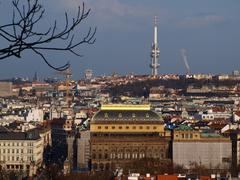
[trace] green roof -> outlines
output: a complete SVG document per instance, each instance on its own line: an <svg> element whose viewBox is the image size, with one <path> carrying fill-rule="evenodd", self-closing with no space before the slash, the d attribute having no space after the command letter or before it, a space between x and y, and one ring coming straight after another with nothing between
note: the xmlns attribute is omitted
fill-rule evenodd
<svg viewBox="0 0 240 180"><path fill-rule="evenodd" d="M201 133L201 137L215 138L221 138L222 136L220 134L214 133Z"/></svg>
<svg viewBox="0 0 240 180"><path fill-rule="evenodd" d="M181 125L174 130L180 130L178 131L184 130L182 131L187 130L193 130L193 128L187 125L183 124Z"/></svg>

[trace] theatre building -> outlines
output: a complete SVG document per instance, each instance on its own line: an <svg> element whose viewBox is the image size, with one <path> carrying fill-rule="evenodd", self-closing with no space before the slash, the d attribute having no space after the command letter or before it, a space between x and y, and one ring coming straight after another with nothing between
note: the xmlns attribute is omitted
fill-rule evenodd
<svg viewBox="0 0 240 180"><path fill-rule="evenodd" d="M165 131L163 122L160 116L156 113L150 110L150 105L132 105L110 104L108 105L102 105L100 111L95 114L91 122L90 129L91 135L90 139L91 151L91 166L92 170L102 170L113 169L117 167L123 167L132 161L144 158L147 159L170 160L169 153L170 133Z"/></svg>

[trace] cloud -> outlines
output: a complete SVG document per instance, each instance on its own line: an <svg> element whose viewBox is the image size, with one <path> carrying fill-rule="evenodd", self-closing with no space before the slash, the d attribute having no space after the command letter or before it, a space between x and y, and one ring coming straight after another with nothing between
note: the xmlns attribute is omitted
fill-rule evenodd
<svg viewBox="0 0 240 180"><path fill-rule="evenodd" d="M91 8L92 12L91 16L97 24L98 25L104 25L104 27L111 28L134 29L138 28L144 24L151 22L154 16L157 15L160 23L166 22L166 19L170 17L168 11L148 4L149 3L141 3L137 1L135 2L130 1L112 0L89 0L85 1L87 7ZM61 0L63 8L67 6L72 8L76 8L80 3L81 5L81 0Z"/></svg>
<svg viewBox="0 0 240 180"><path fill-rule="evenodd" d="M188 17L186 17L179 21L177 24L179 27L194 28L206 27L208 26L220 24L225 22L226 21L225 17L212 13L208 13L206 14L200 14Z"/></svg>

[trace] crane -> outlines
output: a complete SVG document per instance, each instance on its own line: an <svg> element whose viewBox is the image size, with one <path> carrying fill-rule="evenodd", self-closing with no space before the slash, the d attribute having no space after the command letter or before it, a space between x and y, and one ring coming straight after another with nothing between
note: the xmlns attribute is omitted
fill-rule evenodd
<svg viewBox="0 0 240 180"><path fill-rule="evenodd" d="M58 72L56 73L62 75L63 75L65 79L66 93L66 102L68 105L69 107L70 105L70 103L71 99L69 91L70 91L69 85L71 76L72 76L72 74L70 66L66 69L66 70Z"/></svg>

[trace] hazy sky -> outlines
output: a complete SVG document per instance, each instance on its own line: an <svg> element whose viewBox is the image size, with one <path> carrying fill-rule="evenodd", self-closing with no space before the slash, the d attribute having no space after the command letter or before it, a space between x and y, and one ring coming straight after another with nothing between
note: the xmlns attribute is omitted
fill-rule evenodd
<svg viewBox="0 0 240 180"><path fill-rule="evenodd" d="M240 69L240 0L86 0L85 3L87 7L91 8L91 14L86 22L82 25L80 30L76 34L80 37L86 32L86 28L90 26L98 28L96 36L97 42L93 45L86 45L79 48L79 52L85 56L81 58L68 53L56 53L46 54L50 62L60 65L67 61L71 62L75 79L80 78L84 70L88 68L93 69L95 75L111 74L113 72L124 74L132 72L136 74L149 74L151 70L149 69L151 44L153 40L153 16L158 15L160 58L159 73L185 73L185 68L179 50L183 48L187 49L190 68L193 73L229 73L234 69ZM10 58L0 62L0 79L8 77L19 76L33 76L35 71L42 77L51 76L55 76L54 71L46 65L40 57L34 54L29 51L24 53L21 59L14 58ZM78 0L40 0L46 9L46 13L38 29L44 29L57 18L59 24L63 24L64 11L69 11L73 16L82 1ZM2 24L11 20L11 8L10 1L0 0L0 19ZM0 40L0 48L3 46L1 38Z"/></svg>

